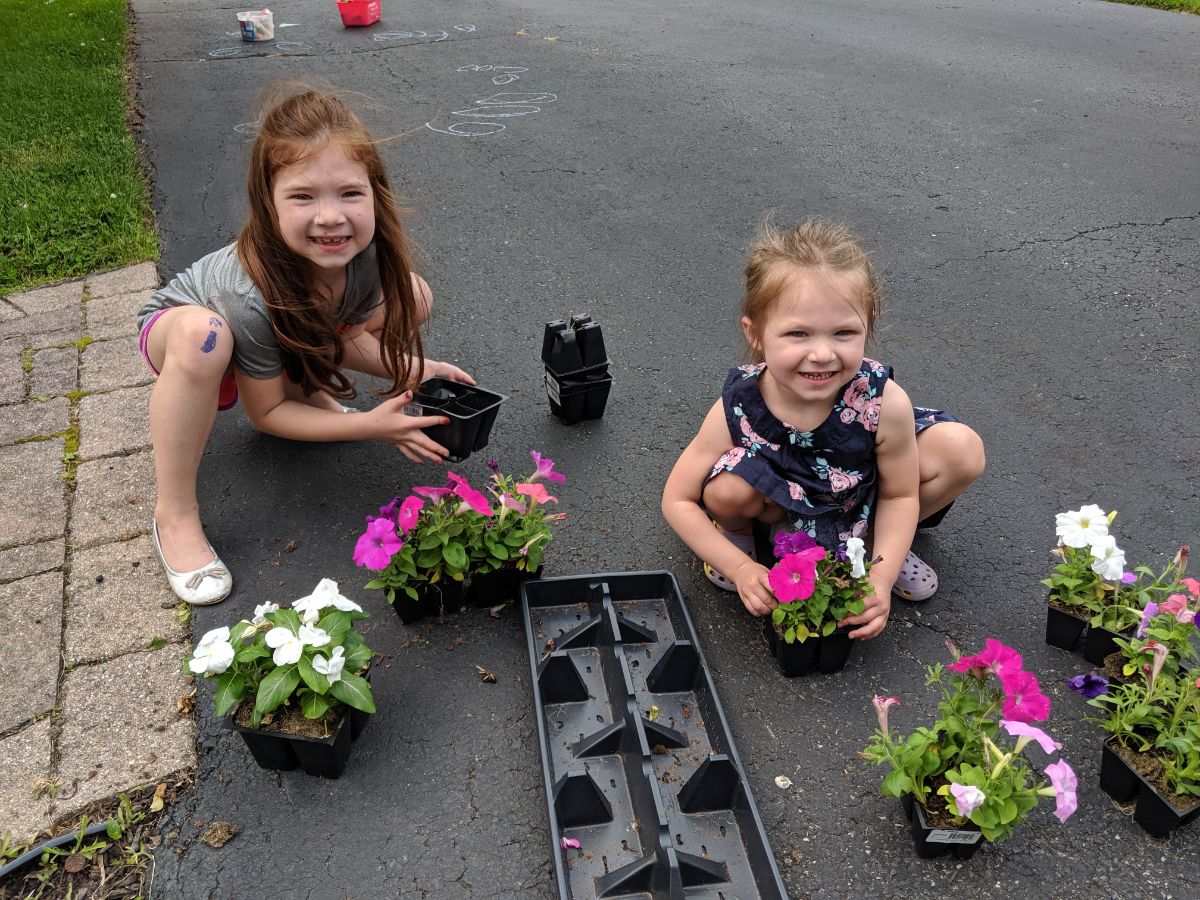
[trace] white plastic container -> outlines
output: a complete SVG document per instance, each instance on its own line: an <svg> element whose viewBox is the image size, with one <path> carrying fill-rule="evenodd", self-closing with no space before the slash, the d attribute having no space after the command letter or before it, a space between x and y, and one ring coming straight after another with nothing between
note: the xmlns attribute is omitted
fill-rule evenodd
<svg viewBox="0 0 1200 900"><path fill-rule="evenodd" d="M267 41L272 40L274 35L273 14L269 9L251 11L245 11L237 13L237 17L239 24L243 41Z"/></svg>

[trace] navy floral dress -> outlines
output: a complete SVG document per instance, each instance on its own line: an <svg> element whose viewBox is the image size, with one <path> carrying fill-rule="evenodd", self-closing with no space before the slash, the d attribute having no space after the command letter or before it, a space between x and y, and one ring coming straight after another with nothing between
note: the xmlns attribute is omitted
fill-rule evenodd
<svg viewBox="0 0 1200 900"><path fill-rule="evenodd" d="M840 396L827 418L814 431L800 431L776 418L764 401L758 385L765 363L731 368L721 393L727 423L735 445L716 462L708 479L724 471L735 472L759 492L782 507L795 528L805 531L826 549L836 549L852 537L866 538L874 510L878 477L875 455L875 438L884 388L893 371L888 367L866 357L852 379L840 389ZM944 411L913 407L917 433L938 422L959 421Z"/></svg>

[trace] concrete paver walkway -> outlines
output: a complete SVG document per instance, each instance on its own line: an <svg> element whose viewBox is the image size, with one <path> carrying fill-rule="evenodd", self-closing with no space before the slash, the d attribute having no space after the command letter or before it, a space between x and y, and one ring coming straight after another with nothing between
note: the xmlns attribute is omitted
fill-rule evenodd
<svg viewBox="0 0 1200 900"><path fill-rule="evenodd" d="M154 264L145 263L0 299L0 480L7 496L0 506L0 736L0 834L9 829L16 841L28 840L51 823L121 791L164 779L195 766L194 722L178 701L191 690L180 670L187 649L188 611L168 590L148 534L155 490L147 410L151 378L137 351L135 314L159 281Z"/></svg>

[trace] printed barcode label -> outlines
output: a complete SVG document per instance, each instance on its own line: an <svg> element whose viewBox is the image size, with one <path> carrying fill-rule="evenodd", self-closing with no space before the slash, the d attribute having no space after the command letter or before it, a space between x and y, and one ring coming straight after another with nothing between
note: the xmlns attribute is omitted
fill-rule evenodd
<svg viewBox="0 0 1200 900"><path fill-rule="evenodd" d="M405 414L419 417L424 415L424 409L421 405L415 404L409 404L404 406L403 410Z"/></svg>
<svg viewBox="0 0 1200 900"><path fill-rule="evenodd" d="M975 831L947 830L936 829L931 831L926 840L929 843L954 844L976 844L982 837L982 833Z"/></svg>

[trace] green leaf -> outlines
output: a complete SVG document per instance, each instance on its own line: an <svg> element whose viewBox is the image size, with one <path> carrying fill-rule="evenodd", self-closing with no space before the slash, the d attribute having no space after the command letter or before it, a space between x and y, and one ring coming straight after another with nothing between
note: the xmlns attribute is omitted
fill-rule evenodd
<svg viewBox="0 0 1200 900"><path fill-rule="evenodd" d="M385 585L382 579L377 577L367 582L364 586L365 589L379 589L384 587Z"/></svg>
<svg viewBox="0 0 1200 900"><path fill-rule="evenodd" d="M428 570L439 564L442 560L442 553L440 547L436 550L429 550L421 551L417 556L415 562L417 567L421 570Z"/></svg>
<svg viewBox="0 0 1200 900"><path fill-rule="evenodd" d="M331 701L328 698L316 693L306 692L301 696L300 703L302 712L306 718L313 719L319 719L327 713L331 705Z"/></svg>
<svg viewBox="0 0 1200 900"><path fill-rule="evenodd" d="M884 779L881 786L882 793L886 796L897 798L912 792L913 784L911 778L902 770L893 770Z"/></svg>
<svg viewBox="0 0 1200 900"><path fill-rule="evenodd" d="M217 716L224 716L244 697L245 687L245 681L243 676L239 674L234 674L229 677L223 677L219 679L214 694L214 711Z"/></svg>
<svg viewBox="0 0 1200 900"><path fill-rule="evenodd" d="M355 674L351 674L344 671L341 679L330 685L329 693L335 698L352 707L368 713L374 713L376 710L371 691L370 684L363 678Z"/></svg>
<svg viewBox="0 0 1200 900"><path fill-rule="evenodd" d="M786 615L785 610L783 605L777 605L771 614L772 622L777 625L782 623Z"/></svg>
<svg viewBox="0 0 1200 900"><path fill-rule="evenodd" d="M436 548L442 547L442 540L438 534L427 534L422 537L417 546L417 550L424 551Z"/></svg>
<svg viewBox="0 0 1200 900"><path fill-rule="evenodd" d="M300 675L294 665L277 668L268 674L260 683L255 704L255 712L260 716L270 712L277 708L291 695L300 682Z"/></svg>
<svg viewBox="0 0 1200 900"><path fill-rule="evenodd" d="M461 544L449 544L442 549L442 556L448 565L455 569L462 570L468 566L469 560L467 553Z"/></svg>
<svg viewBox="0 0 1200 900"><path fill-rule="evenodd" d="M302 655L297 664L297 669L305 684L313 691L321 695L325 694L329 688L329 683L327 677L316 671L307 655Z"/></svg>
<svg viewBox="0 0 1200 900"><path fill-rule="evenodd" d="M523 534L517 533L510 533L505 535L503 539L505 544L509 547L514 548L518 548L524 545L527 540Z"/></svg>
<svg viewBox="0 0 1200 900"><path fill-rule="evenodd" d="M370 662L373 654L371 650L365 643L361 641L351 647L348 644L345 656L345 671L357 672Z"/></svg>
<svg viewBox="0 0 1200 900"><path fill-rule="evenodd" d="M119 823L113 819L109 819L106 823L106 833L109 838L113 840L120 840L123 835L123 831Z"/></svg>
<svg viewBox="0 0 1200 900"><path fill-rule="evenodd" d="M786 629L783 635L785 642L790 645L796 641L796 632L797 630L795 626L791 626Z"/></svg>
<svg viewBox="0 0 1200 900"><path fill-rule="evenodd" d="M294 633L298 633L301 623L299 615L295 610L289 608L285 609L281 609L270 615L277 626L289 628Z"/></svg>
<svg viewBox="0 0 1200 900"><path fill-rule="evenodd" d="M237 663L245 663L271 655L271 651L262 643L254 643L239 650L234 658Z"/></svg>

